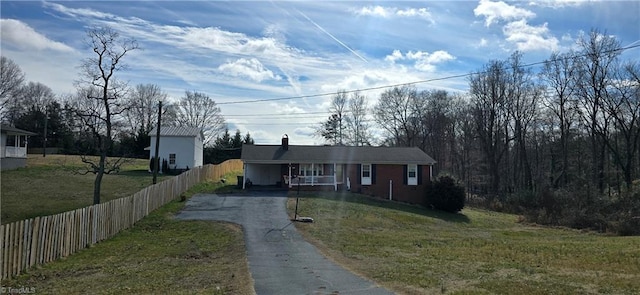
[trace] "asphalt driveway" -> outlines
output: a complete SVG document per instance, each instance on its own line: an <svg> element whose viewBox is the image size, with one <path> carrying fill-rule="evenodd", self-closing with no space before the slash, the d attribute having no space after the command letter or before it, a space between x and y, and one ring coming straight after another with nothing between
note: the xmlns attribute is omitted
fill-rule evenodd
<svg viewBox="0 0 640 295"><path fill-rule="evenodd" d="M194 220L206 220L225 221L239 224L243 227L249 265L254 282L254 289L258 295L269 294L393 294L373 283L350 272L324 257L315 247L304 240L289 219L285 209L286 192L252 192L245 195L231 194L227 195L205 194L196 195L189 199L184 209L177 214L177 219Z"/></svg>

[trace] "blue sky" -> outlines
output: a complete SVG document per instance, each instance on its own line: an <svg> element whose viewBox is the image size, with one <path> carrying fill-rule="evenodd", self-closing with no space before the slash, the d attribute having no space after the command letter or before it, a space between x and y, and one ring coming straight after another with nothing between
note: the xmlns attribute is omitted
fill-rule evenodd
<svg viewBox="0 0 640 295"><path fill-rule="evenodd" d="M320 144L322 140L311 136L313 128L325 118L331 95L316 96L341 90L362 89L420 81L438 80L416 84L419 89L441 89L464 92L467 88L467 78L439 79L477 71L490 60L504 59L517 50L523 51L526 63L543 61L554 51L563 52L573 48L579 35L595 28L614 36L625 46L640 42L640 1L525 1L507 2L482 0L478 1L300 1L292 2L270 1L73 1L51 2L27 1L0 1L1 53L16 62L26 74L27 80L44 83L61 95L73 92L80 61L91 53L82 44L86 28L97 25L109 25L125 36L137 39L141 48L125 58L128 70L119 74L132 85L143 83L157 84L173 98L179 98L187 90L206 93L219 104L230 128L252 133L257 143L278 143L282 134L288 134L292 144ZM362 91L371 106L375 104L381 90ZM624 52L623 58L639 60L640 48ZM293 99L267 100L288 97L302 97ZM266 99L262 102L238 103Z"/></svg>

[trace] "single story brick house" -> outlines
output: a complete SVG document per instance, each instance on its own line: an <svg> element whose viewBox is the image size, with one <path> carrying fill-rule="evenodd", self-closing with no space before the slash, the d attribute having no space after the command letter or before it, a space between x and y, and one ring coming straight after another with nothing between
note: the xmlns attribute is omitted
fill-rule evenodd
<svg viewBox="0 0 640 295"><path fill-rule="evenodd" d="M244 165L243 190L248 184L278 186L283 188L313 190L348 190L373 196L407 203L420 204L424 198L426 185L432 180L432 168L436 161L417 147L382 147L360 146L324 146L290 145L285 134L280 145L243 145L241 159Z"/></svg>

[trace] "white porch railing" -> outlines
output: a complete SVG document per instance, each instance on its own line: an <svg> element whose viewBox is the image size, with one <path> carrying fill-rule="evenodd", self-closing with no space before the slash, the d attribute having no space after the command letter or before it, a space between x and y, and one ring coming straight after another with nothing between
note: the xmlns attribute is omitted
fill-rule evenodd
<svg viewBox="0 0 640 295"><path fill-rule="evenodd" d="M294 178L292 179L292 183L293 185L297 185L299 180L301 186L302 185L333 185L334 183L334 176L332 175L327 175L323 176L298 176L298 178Z"/></svg>
<svg viewBox="0 0 640 295"><path fill-rule="evenodd" d="M324 175L322 176L299 176L296 178L292 177L289 183L289 188L294 187L298 185L303 186L334 186L335 190L337 190L337 185L343 182L338 182L335 175Z"/></svg>

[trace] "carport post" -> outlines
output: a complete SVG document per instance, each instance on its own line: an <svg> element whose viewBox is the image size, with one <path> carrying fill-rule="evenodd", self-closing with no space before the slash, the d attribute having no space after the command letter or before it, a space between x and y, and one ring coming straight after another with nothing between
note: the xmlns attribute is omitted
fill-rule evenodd
<svg viewBox="0 0 640 295"><path fill-rule="evenodd" d="M292 166L291 168L291 163L289 163L288 168L288 185L290 189L292 186L291 179L292 181L291 177L292 173L291 175Z"/></svg>
<svg viewBox="0 0 640 295"><path fill-rule="evenodd" d="M247 171L247 164L245 163L243 163L243 180L242 187L243 191L245 188L246 180L245 182Z"/></svg>
<svg viewBox="0 0 640 295"><path fill-rule="evenodd" d="M337 179L337 164L335 163L333 163L333 174L334 190L336 191L338 190Z"/></svg>

